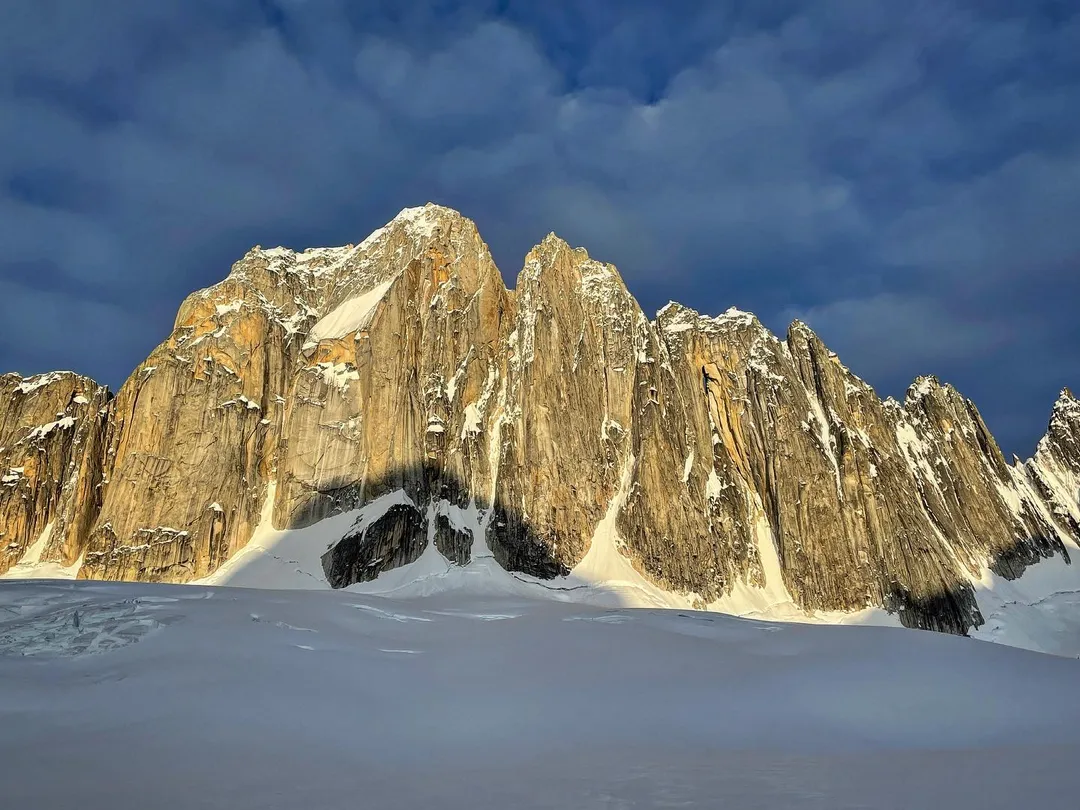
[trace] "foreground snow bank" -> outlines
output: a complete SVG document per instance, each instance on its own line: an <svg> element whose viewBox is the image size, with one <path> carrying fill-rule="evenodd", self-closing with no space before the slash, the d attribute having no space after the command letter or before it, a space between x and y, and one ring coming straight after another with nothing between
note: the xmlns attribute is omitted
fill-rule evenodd
<svg viewBox="0 0 1080 810"><path fill-rule="evenodd" d="M760 622L679 610L604 609L510 595L481 597L461 591L424 598L392 600L354 593L73 582L4 582L0 587L0 758L4 765L3 805L15 807L297 808L370 806L384 808L840 807L1072 808L1080 792L1079 661L953 637L876 627L834 627Z"/></svg>

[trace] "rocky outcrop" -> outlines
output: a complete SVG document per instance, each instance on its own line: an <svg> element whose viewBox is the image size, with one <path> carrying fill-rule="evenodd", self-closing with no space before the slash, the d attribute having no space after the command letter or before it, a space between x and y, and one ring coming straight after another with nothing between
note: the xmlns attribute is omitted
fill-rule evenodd
<svg viewBox="0 0 1080 810"><path fill-rule="evenodd" d="M1041 439L1034 457L1024 468L1032 487L1047 504L1054 520L1070 529L1074 537L1080 535L1080 403L1069 389L1064 389L1054 407L1047 434Z"/></svg>
<svg viewBox="0 0 1080 810"><path fill-rule="evenodd" d="M100 506L109 392L91 380L69 372L56 372L23 379L14 373L0 376L0 575L24 558L32 545L39 560L72 565L84 552L90 528Z"/></svg>
<svg viewBox="0 0 1080 810"><path fill-rule="evenodd" d="M254 250L235 265L228 279L214 287L190 296L181 307L173 332L123 384L113 403L107 441L106 471L109 479L100 514L89 539L81 578L187 581L212 571L247 541L258 518L276 456L286 389L302 339L301 325L311 321L305 297L335 256L317 254L305 262Z"/></svg>
<svg viewBox="0 0 1080 810"><path fill-rule="evenodd" d="M513 315L513 301L472 222L447 210L421 209L406 213L367 241L355 260L368 273L354 274L320 304L321 318L309 332L288 388L274 521L280 525L300 526L404 488L418 501L461 497L463 493L446 491L440 481L450 475L478 497L490 499L492 475L488 449L479 439L492 415L493 397L506 360L499 354Z"/></svg>
<svg viewBox="0 0 1080 810"><path fill-rule="evenodd" d="M302 527L343 511L359 510L355 524L322 555L327 582L339 588L436 553L449 564L467 565L476 553L489 553L507 569L547 579L568 573L584 559L604 526L614 526L617 549L646 579L708 605L740 587L780 589L806 611L849 611L877 605L897 613L906 625L962 633L982 622L972 586L987 570L1014 579L1033 563L1056 554L1066 560L1080 534L1080 404L1066 392L1056 406L1049 431L1031 462L1007 464L972 402L932 377L917 379L902 403L880 399L803 324L796 322L782 340L736 309L712 319L673 303L649 320L612 267L550 235L530 252L513 291L507 288L474 224L454 211L431 205L407 210L358 245L303 251L255 248L238 262L224 281L185 300L171 334L111 399L90 381L43 384L40 405L16 392L32 384L12 376L0 393L0 447L24 447L28 434L55 420L80 427L44 433L47 472L24 484L28 462L1 450L13 486L0 487L0 524L10 566L51 522L50 553L69 562L85 552L82 577L183 582L205 576L243 547L263 513L278 527Z"/></svg>

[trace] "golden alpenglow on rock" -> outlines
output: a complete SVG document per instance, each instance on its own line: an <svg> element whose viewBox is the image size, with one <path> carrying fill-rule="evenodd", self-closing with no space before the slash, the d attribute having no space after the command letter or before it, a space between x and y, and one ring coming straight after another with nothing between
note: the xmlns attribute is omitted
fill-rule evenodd
<svg viewBox="0 0 1080 810"><path fill-rule="evenodd" d="M321 583L336 588L367 581L431 554L466 570L482 554L517 576L558 587L573 571L618 571L697 605L722 604L736 592L770 594L808 613L884 608L908 626L963 633L984 623L975 588L988 577L1015 579L1034 563L1057 556L1064 564L1080 536L1080 402L1063 391L1033 460L1008 464L972 402L931 376L917 379L902 402L882 400L800 321L781 340L750 314L734 310L710 318L672 302L649 320L614 269L550 234L528 254L514 290L508 290L472 220L432 204L404 211L358 245L302 251L254 248L219 283L184 300L171 333L114 395L74 373L0 377L0 573L23 563L55 562L91 579L187 582L209 576L244 548L262 519L277 529L301 529L333 516L352 515L321 555Z"/></svg>

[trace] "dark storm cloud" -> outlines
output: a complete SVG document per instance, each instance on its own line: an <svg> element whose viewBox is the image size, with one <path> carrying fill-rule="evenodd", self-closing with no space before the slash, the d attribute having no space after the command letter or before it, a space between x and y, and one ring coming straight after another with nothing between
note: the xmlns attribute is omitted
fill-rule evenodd
<svg viewBox="0 0 1080 810"><path fill-rule="evenodd" d="M69 366L115 385L164 336L183 294L219 280L250 244L302 246L356 242L403 207L438 200L475 218L511 282L528 248L550 229L617 264L648 311L672 297L710 313L735 305L755 311L776 330L800 316L883 394L899 394L918 373L938 373L975 398L1008 449L1029 453L1059 387L1080 384L1076 306L1080 296L1080 106L1080 18L1073 3L828 1L535 3L530 0L421 3L302 0L190 0L136 4L124 1L23 0L7 11L0 46L0 367L28 372Z"/></svg>

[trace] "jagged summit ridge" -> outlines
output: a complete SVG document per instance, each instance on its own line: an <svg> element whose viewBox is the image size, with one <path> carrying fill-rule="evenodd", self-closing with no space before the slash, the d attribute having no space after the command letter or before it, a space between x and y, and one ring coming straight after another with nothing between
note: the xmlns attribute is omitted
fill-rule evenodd
<svg viewBox="0 0 1080 810"><path fill-rule="evenodd" d="M793 322L781 340L751 314L733 308L713 318L672 302L647 319L616 269L550 233L528 254L513 290L508 289L474 223L452 209L431 204L404 210L357 245L301 250L252 248L222 281L185 299L170 334L112 398L100 385L67 375L0 378L0 527L9 549L0 566L16 565L52 525L51 555L88 577L182 582L205 577L242 550L261 521L292 529L358 509L355 525L323 554L325 581L336 587L371 579L432 554L456 566L488 554L508 570L542 578L615 568L699 604L723 607L739 594L809 612L886 608L909 625L961 632L983 623L974 588L988 572L1011 579L1039 560L1068 557L1080 533L1080 421L1076 399L1064 392L1034 459L1010 467L971 402L933 377L917 378L901 403L880 399L803 322Z"/></svg>
<svg viewBox="0 0 1080 810"><path fill-rule="evenodd" d="M1054 405L1053 414L1063 419L1071 420L1080 418L1080 402L1068 387L1062 389L1058 398Z"/></svg>
<svg viewBox="0 0 1080 810"><path fill-rule="evenodd" d="M764 329L759 320L751 313L732 307L719 315L710 317L680 303L670 301L656 313L654 321L667 335L692 330L708 331L733 327L744 327L753 326Z"/></svg>

